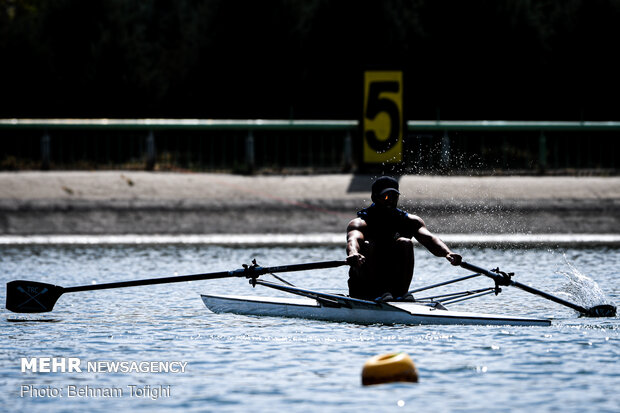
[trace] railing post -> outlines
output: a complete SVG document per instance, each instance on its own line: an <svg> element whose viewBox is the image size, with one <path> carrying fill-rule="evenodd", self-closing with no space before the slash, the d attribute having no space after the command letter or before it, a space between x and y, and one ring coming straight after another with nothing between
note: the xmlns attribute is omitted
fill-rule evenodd
<svg viewBox="0 0 620 413"><path fill-rule="evenodd" d="M352 168L353 162L352 147L352 143L351 132L347 131L344 139L343 156L343 171L346 172L350 171Z"/></svg>
<svg viewBox="0 0 620 413"><path fill-rule="evenodd" d="M145 169L148 171L153 171L155 166L156 158L156 151L155 144L154 135L152 130L150 130L146 140L146 162Z"/></svg>
<svg viewBox="0 0 620 413"><path fill-rule="evenodd" d="M41 170L50 170L50 138L49 133L45 132L41 139Z"/></svg>
<svg viewBox="0 0 620 413"><path fill-rule="evenodd" d="M444 132L441 143L441 167L443 170L447 170L450 164L450 140L447 129Z"/></svg>
<svg viewBox="0 0 620 413"><path fill-rule="evenodd" d="M539 138L539 169L541 173L545 171L547 168L547 150L546 137L544 133L545 132L541 130Z"/></svg>
<svg viewBox="0 0 620 413"><path fill-rule="evenodd" d="M248 173L253 173L255 166L255 149L253 131L252 129L248 129L248 134L246 138L246 143L245 147L246 163L248 169Z"/></svg>

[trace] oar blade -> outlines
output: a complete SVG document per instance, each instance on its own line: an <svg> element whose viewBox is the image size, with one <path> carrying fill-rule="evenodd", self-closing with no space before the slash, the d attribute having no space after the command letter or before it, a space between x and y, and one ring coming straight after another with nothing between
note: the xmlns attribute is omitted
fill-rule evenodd
<svg viewBox="0 0 620 413"><path fill-rule="evenodd" d="M604 304L602 305L598 305L594 307L588 309L586 313L583 314L587 317L616 317L616 307L612 305L608 304Z"/></svg>
<svg viewBox="0 0 620 413"><path fill-rule="evenodd" d="M10 311L18 313L35 313L48 312L52 310L58 298L62 295L64 291L63 287L50 284L23 280L16 280L7 283L6 308Z"/></svg>

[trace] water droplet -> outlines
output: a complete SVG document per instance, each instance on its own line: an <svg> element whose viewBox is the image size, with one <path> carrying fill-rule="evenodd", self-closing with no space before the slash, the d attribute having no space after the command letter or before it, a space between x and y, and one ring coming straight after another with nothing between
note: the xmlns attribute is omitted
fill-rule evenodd
<svg viewBox="0 0 620 413"><path fill-rule="evenodd" d="M605 294L597 283L593 280L579 271L573 264L569 262L565 254L564 259L570 271L557 271L557 273L566 277L568 283L563 287L564 291L560 292L561 295L565 295L578 301L583 306L587 308L597 305L611 303L611 301Z"/></svg>

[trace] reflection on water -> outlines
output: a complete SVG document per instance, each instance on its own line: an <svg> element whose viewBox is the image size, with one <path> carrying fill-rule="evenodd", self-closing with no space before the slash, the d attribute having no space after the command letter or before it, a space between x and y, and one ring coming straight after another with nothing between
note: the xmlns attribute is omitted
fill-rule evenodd
<svg viewBox="0 0 620 413"><path fill-rule="evenodd" d="M617 361L620 354L620 325L618 318L602 319L581 318L572 310L508 286L499 294L452 305L453 309L555 318L552 327L422 326L368 326L307 320L208 313L200 299L199 293L278 295L285 293L248 285L245 279L216 280L64 294L52 313L25 315L4 312L0 358L1 410L68 411L152 410L213 411L311 411L320 406L322 411L393 410L402 402L407 409L473 412L484 411L616 411L620 401ZM197 244L120 245L27 244L0 246L0 281L26 279L68 286L236 269L255 258L263 266L341 259L345 251L339 246L303 247L227 247ZM469 262L514 273L516 280L556 295L567 293L589 305L585 291L618 303L620 294L620 247L548 248L467 248L458 249ZM43 357L77 357L85 361L187 361L186 373L21 373L20 358ZM363 363L374 355L395 351L407 351L415 362L422 378L419 384L391 384L362 388L360 376ZM124 397L114 398L74 397L51 398L19 397L22 385L67 387L71 385L96 387L171 386L171 397ZM412 287L440 282L467 274L419 248L416 252L416 269ZM299 287L339 293L346 292L346 267L282 275ZM459 289L476 288L492 285L486 277L466 281ZM580 288L568 287L566 277L576 282ZM49 320L43 323L22 320Z"/></svg>

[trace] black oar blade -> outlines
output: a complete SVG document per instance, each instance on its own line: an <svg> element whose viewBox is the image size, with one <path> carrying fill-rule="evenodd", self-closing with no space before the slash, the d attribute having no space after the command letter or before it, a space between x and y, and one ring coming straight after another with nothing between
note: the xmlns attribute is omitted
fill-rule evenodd
<svg viewBox="0 0 620 413"><path fill-rule="evenodd" d="M588 311L583 314L587 317L616 317L616 307L612 305L608 304L603 305L599 305L591 308L587 310Z"/></svg>
<svg viewBox="0 0 620 413"><path fill-rule="evenodd" d="M62 295L64 291L63 287L37 282L21 280L7 282L6 308L10 311L18 313L35 313L48 312L52 310L58 298Z"/></svg>

